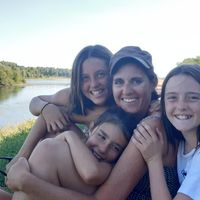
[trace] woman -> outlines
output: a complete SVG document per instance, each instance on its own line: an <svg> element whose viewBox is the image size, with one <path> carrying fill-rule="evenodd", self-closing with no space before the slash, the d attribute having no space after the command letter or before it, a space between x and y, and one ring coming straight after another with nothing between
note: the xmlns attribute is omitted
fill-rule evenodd
<svg viewBox="0 0 200 200"><path fill-rule="evenodd" d="M27 161L22 158L9 171L7 183L10 188L16 191L17 190L22 191L29 195L38 199L70 199L83 200L96 199L100 200L104 199L115 200L122 200L126 198L131 191L137 184L146 172L146 165L140 153L134 145L130 141L129 143L113 169L109 177L93 195L84 195L75 191L53 185L29 173L29 167ZM157 82L157 78L153 70L151 55L147 52L142 50L138 47L124 47L117 52L111 59L111 73L113 80L113 87L112 85L114 99L117 105L127 112L127 115L137 117L138 120L146 117L152 100L156 97L155 93L155 89ZM169 151L166 144L163 153L166 166L173 168L175 164L175 156L174 152ZM140 194L140 189L134 189L128 198L137 199L150 199L150 195L149 192ZM168 170L174 177L174 169ZM62 165L62 159L60 162L55 164ZM172 182L173 188L174 190L174 182ZM153 117L152 120L156 120Z"/></svg>
<svg viewBox="0 0 200 200"><path fill-rule="evenodd" d="M30 111L36 116L40 115L38 119L34 125L20 150L13 160L7 165L7 169L20 157L22 156L28 159L36 144L43 138L50 137L54 137L56 133L66 130L74 130L82 135L82 133L73 123L81 123L89 126L90 122L95 119L113 103L111 95L111 87L109 87L109 64L112 54L106 47L99 45L89 46L82 49L75 58L72 69L72 76L70 89L68 88L62 90L53 95L44 95L33 98L30 104Z"/></svg>

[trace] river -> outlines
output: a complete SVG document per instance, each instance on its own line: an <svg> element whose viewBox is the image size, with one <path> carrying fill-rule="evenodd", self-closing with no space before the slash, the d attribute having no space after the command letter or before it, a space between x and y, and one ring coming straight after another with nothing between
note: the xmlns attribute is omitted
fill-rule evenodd
<svg viewBox="0 0 200 200"><path fill-rule="evenodd" d="M15 125L29 119L36 118L30 113L29 108L29 104L31 100L34 96L37 96L42 94L46 95L53 94L58 91L64 88L69 87L70 81L69 79L59 79L57 80L27 80L27 84L25 86L21 87L4 87L0 88L0 128L2 128L6 126Z"/></svg>

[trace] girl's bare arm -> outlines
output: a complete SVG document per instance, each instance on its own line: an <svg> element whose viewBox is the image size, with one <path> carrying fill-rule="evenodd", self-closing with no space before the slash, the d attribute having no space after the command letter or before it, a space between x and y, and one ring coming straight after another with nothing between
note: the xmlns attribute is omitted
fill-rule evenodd
<svg viewBox="0 0 200 200"><path fill-rule="evenodd" d="M109 164L104 162L99 162L92 154L92 153L85 144L75 132L71 131L66 131L56 137L56 139L60 139L66 141L68 144L70 149L71 155L75 165L77 171L85 183L96 186L102 184L108 176L112 168L113 167Z"/></svg>
<svg viewBox="0 0 200 200"><path fill-rule="evenodd" d="M56 93L53 95L42 95L34 97L31 101L29 107L30 112L34 115L38 116L41 112L42 108L48 103L62 106L66 106L68 104L69 100L70 88L66 88L66 89L61 90Z"/></svg>
<svg viewBox="0 0 200 200"><path fill-rule="evenodd" d="M29 108L32 114L37 116L41 114L42 114L45 120L48 132L59 132L65 129L69 123L69 121L66 109L68 108L66 106L69 102L69 98L70 90L71 89L68 88L61 90L56 93L53 95L47 95L39 96L35 97L31 100Z"/></svg>

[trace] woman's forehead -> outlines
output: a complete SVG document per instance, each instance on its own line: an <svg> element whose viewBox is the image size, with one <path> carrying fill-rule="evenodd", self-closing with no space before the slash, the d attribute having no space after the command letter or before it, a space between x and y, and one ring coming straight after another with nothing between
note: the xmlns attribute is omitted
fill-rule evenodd
<svg viewBox="0 0 200 200"><path fill-rule="evenodd" d="M115 73L113 77L127 75L131 75L136 76L134 75L146 76L146 75L141 68L134 64L129 63L131 64L126 64L120 67L118 71Z"/></svg>

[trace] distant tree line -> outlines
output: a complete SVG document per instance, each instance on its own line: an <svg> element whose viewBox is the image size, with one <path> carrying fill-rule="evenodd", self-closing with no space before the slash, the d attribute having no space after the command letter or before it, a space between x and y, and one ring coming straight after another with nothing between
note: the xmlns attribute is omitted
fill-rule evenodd
<svg viewBox="0 0 200 200"><path fill-rule="evenodd" d="M26 67L17 65L16 63L1 61L0 64L0 86L6 86L18 84L23 83L25 83L26 78L27 79L36 78L40 78L59 77L63 77L68 78L66 77L71 77L71 70L69 69L58 68L42 67Z"/></svg>
<svg viewBox="0 0 200 200"><path fill-rule="evenodd" d="M0 86L6 86L24 83L26 79L36 78L40 78L59 77L71 77L71 70L69 69L58 68L42 67L28 67L20 66L15 63L3 61L1 61L0 64ZM197 58L188 58L177 64L199 64L200 66L200 56L195 57Z"/></svg>
<svg viewBox="0 0 200 200"><path fill-rule="evenodd" d="M199 64L200 66L200 56L195 57L197 58L188 58L183 60L182 62L178 63L178 65L181 64Z"/></svg>

